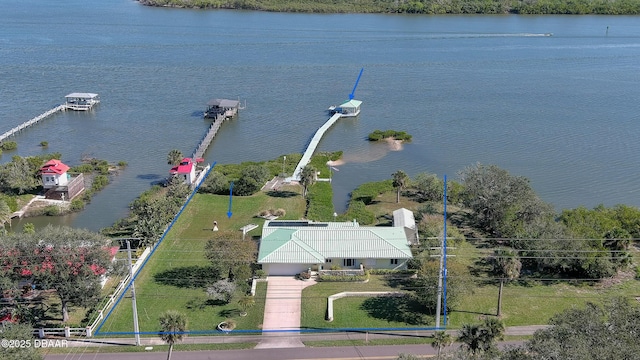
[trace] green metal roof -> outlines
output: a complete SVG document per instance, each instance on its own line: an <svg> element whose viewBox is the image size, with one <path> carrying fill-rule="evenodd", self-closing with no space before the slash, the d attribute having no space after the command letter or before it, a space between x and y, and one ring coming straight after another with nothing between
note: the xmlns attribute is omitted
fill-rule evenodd
<svg viewBox="0 0 640 360"><path fill-rule="evenodd" d="M358 108L362 103L362 101L358 100L352 99L340 105L339 107L344 108Z"/></svg>
<svg viewBox="0 0 640 360"><path fill-rule="evenodd" d="M407 259L412 257L411 251L403 227L304 227L302 228L279 228L264 235L261 241L258 257L258 263L322 263L328 258L388 259Z"/></svg>

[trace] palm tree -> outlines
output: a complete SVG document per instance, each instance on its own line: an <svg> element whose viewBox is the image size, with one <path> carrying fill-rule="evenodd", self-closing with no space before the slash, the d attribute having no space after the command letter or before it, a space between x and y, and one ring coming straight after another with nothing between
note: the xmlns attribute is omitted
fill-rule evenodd
<svg viewBox="0 0 640 360"><path fill-rule="evenodd" d="M306 197L308 188L310 186L314 183L316 179L316 175L317 171L313 166L307 165L301 169L300 176L300 183L303 187L303 197Z"/></svg>
<svg viewBox="0 0 640 360"><path fill-rule="evenodd" d="M502 340L505 330L505 325L500 319L491 317L492 318L485 318L482 327L488 338L490 338L490 342L493 343L494 340Z"/></svg>
<svg viewBox="0 0 640 360"><path fill-rule="evenodd" d="M242 316L246 316L247 314L247 310L255 305L255 301L253 296L249 295L246 295L241 298L238 302L238 303L242 309L243 310L240 315Z"/></svg>
<svg viewBox="0 0 640 360"><path fill-rule="evenodd" d="M494 347L496 340L502 339L505 329L504 324L498 318L485 318L482 324L463 324L462 328L459 331L458 341L462 342L464 348L465 348L474 355L489 350Z"/></svg>
<svg viewBox="0 0 640 360"><path fill-rule="evenodd" d="M441 350L445 347L449 346L453 343L453 339L450 334L448 334L444 331L437 331L435 332L434 333L434 338L432 343L431 344L434 349L437 349L437 359L440 359Z"/></svg>
<svg viewBox="0 0 640 360"><path fill-rule="evenodd" d="M397 201L395 202L399 203L400 201L400 196L401 190L405 188L407 186L409 179L408 175L403 171L399 170L392 174L393 183L393 187L397 190Z"/></svg>
<svg viewBox="0 0 640 360"><path fill-rule="evenodd" d="M483 338L480 326L476 324L463 324L462 328L459 331L458 340L464 344L462 346L472 353L475 354L479 352L483 349Z"/></svg>
<svg viewBox="0 0 640 360"><path fill-rule="evenodd" d="M174 149L169 152L167 157L167 161L169 165L178 165L183 158L183 156L182 152L176 149Z"/></svg>
<svg viewBox="0 0 640 360"><path fill-rule="evenodd" d="M187 320L184 314L174 310L169 310L163 313L162 313L159 319L161 330L159 337L169 345L167 360L170 360L174 343L182 340L187 327Z"/></svg>
<svg viewBox="0 0 640 360"><path fill-rule="evenodd" d="M493 261L493 272L500 277L499 295L498 299L497 316L501 316L502 308L502 299L503 289L505 281L510 281L519 277L522 266L522 264L518 257L516 252L510 249L496 249L494 253Z"/></svg>

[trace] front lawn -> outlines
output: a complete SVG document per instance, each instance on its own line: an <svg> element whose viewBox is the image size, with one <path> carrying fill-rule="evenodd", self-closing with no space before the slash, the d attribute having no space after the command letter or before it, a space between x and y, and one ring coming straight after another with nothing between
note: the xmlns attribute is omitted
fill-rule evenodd
<svg viewBox="0 0 640 360"><path fill-rule="evenodd" d="M320 282L303 290L302 297L302 304L301 327L305 329L364 328L391 328L424 327L429 325L411 324L397 320L399 314L396 308L391 308L385 305L393 305L397 298L389 297L352 297L339 299L334 301L334 320L330 322L326 320L327 310L327 300L328 296L347 291L352 292L364 291L389 292L400 290L389 285L383 275L371 275L369 283L337 282Z"/></svg>
<svg viewBox="0 0 640 360"><path fill-rule="evenodd" d="M247 197L233 196L231 219L226 216L229 209L229 196L202 194L195 195L160 245L139 274L135 282L140 332L154 334L158 331L158 318L165 310L175 310L185 313L188 319L188 330L207 332L215 329L217 324L228 318L233 318L237 323L237 330L259 330L262 323L266 290L266 286L263 282L258 284L254 306L248 310L248 317L239 317L240 308L237 301L243 295L240 291L227 305L216 304L208 299L205 290L207 285L218 279L207 279L209 262L204 256L204 248L211 234L214 220L220 230L236 230L241 238L240 227L252 223L260 226L247 234L246 241L255 241L251 238L260 234L263 219L254 217L261 211L282 208L286 210L285 219L297 219L302 217L305 205L297 187L286 188L288 196L279 197L275 194L258 193ZM101 329L99 333L124 332L132 332L132 305L129 292L116 307Z"/></svg>

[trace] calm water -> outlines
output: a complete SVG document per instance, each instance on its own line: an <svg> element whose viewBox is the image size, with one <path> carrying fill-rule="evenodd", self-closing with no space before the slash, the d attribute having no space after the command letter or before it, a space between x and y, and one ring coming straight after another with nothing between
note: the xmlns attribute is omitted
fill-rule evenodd
<svg viewBox="0 0 640 360"><path fill-rule="evenodd" d="M38 143L49 141L47 152L63 152L63 161L75 166L84 154L115 162L125 160L131 165L91 202L85 212L60 219L39 219L38 223L57 221L96 230L125 215L129 203L156 180L167 175L166 154L174 147L190 155L208 125L200 116L208 100L214 97L239 98L248 104L237 120L224 125L205 158L222 163L272 159L287 153L302 151L317 127L326 120L325 108L348 98L361 66L365 69L355 95L365 103L360 118L341 120L320 144L320 151L344 150L346 162L334 176L335 204L342 211L348 192L362 182L389 178L399 168L413 175L424 171L455 178L458 171L477 162L496 165L528 178L541 197L559 208L624 203L640 207L640 143L637 139L640 128L640 17L488 16L421 17L389 15L327 15L161 9L144 7L131 0L46 2L31 0L4 0L0 21L0 133L49 109L70 92L98 92L103 102L93 113L61 113L15 137L20 149L4 153L0 161L7 162L14 153L25 156L43 152ZM401 129L413 135L414 141L399 152L363 140L374 129Z"/></svg>

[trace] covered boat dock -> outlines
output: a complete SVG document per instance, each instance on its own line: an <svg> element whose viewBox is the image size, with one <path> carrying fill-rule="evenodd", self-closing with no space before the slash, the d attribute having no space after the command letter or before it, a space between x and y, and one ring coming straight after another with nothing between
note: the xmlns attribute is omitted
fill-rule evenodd
<svg viewBox="0 0 640 360"><path fill-rule="evenodd" d="M211 99L207 104L207 108L204 114L204 118L210 118L215 119L220 116L224 116L224 118L230 118L234 117L237 113L240 106L240 100L220 99Z"/></svg>
<svg viewBox="0 0 640 360"><path fill-rule="evenodd" d="M99 103L100 101L99 95L94 93L72 93L65 96L66 101L65 105L67 109L79 111L84 111L91 110L93 106Z"/></svg>

